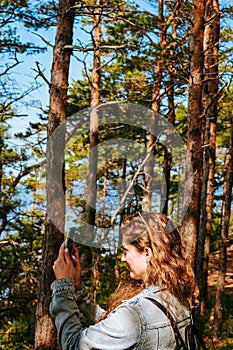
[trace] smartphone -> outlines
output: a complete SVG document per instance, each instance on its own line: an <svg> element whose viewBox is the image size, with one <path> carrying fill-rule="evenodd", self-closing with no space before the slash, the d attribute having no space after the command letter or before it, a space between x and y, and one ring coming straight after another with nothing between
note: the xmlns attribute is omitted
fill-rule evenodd
<svg viewBox="0 0 233 350"><path fill-rule="evenodd" d="M71 238L67 237L65 241L65 248L68 248L70 255L72 254L72 246L73 240Z"/></svg>

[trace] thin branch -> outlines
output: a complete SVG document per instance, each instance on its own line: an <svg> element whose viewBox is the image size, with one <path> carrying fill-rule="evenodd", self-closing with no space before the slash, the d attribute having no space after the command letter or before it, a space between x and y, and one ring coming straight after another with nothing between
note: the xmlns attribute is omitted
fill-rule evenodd
<svg viewBox="0 0 233 350"><path fill-rule="evenodd" d="M82 60L78 58L78 57L74 55L74 56L77 60L83 64L84 69L84 73L86 77L87 78L90 85L91 87L92 85L92 83L88 73L88 67L87 69L86 59Z"/></svg>
<svg viewBox="0 0 233 350"><path fill-rule="evenodd" d="M154 41L145 30L142 30L142 28L136 24L129 20L123 17L118 17L113 19L116 21L117 19L117 21L121 20L126 23L137 29L146 37L147 37L152 45L154 43ZM110 16L109 20L112 21L111 17Z"/></svg>
<svg viewBox="0 0 233 350"><path fill-rule="evenodd" d="M44 165L46 164L46 159L39 163L26 168L24 170L20 171L18 175L16 177L12 183L9 187L8 193L17 186L21 179L26 176L33 170L39 168Z"/></svg>
<svg viewBox="0 0 233 350"><path fill-rule="evenodd" d="M19 96L12 101L11 99L11 101L6 103L5 105L4 103L4 109L0 112L4 112L4 110L7 111L8 109L12 104L17 102L24 98L24 97L28 95L33 91L34 91L39 87L35 86L37 87L30 88L24 92Z"/></svg>
<svg viewBox="0 0 233 350"><path fill-rule="evenodd" d="M0 44L0 48L1 50L7 48L8 50L12 48L16 49L18 51L16 52L22 53L27 50L38 50L45 51L46 49L45 47L35 46L30 43L23 44L17 43L12 43L8 42L7 45L3 44Z"/></svg>
<svg viewBox="0 0 233 350"><path fill-rule="evenodd" d="M102 5L98 4L97 5L91 4L85 4L85 5L82 3L75 5L70 8L72 9L76 9L89 8L93 9L91 8L96 8L99 9L97 8L105 9L103 8L107 9L107 8L111 9L112 8L106 5Z"/></svg>
<svg viewBox="0 0 233 350"><path fill-rule="evenodd" d="M41 71L40 67L39 62L36 61L37 69L38 70L34 69L31 70L35 71L37 73L38 73L36 77L35 78L36 80L38 76L42 77L42 79L49 85L47 86L51 86L51 84L45 76L43 72L44 71Z"/></svg>
<svg viewBox="0 0 233 350"><path fill-rule="evenodd" d="M146 163L150 156L150 154L154 146L155 146L159 139L159 135L156 139L147 150L147 154L140 166L134 175L132 180L130 184L126 190L121 200L119 205L116 209L111 219L111 226L113 226L115 220L118 213L120 212L124 205L126 198L130 191L133 185L135 180L141 172L141 171L143 167Z"/></svg>
<svg viewBox="0 0 233 350"><path fill-rule="evenodd" d="M213 105L214 101L222 95L222 91L224 91L224 90L228 84L226 82L216 93L212 98L210 102L200 117L201 118L205 116L212 105ZM206 81L210 81L208 80L206 79Z"/></svg>
<svg viewBox="0 0 233 350"><path fill-rule="evenodd" d="M14 246L21 247L21 246L18 242L14 241L11 239L7 240L1 240L0 243L1 248L3 246L10 245L16 247Z"/></svg>
<svg viewBox="0 0 233 350"><path fill-rule="evenodd" d="M39 34L35 32L33 32L31 33L37 36L47 45L53 48L54 47L50 42L46 40Z"/></svg>
<svg viewBox="0 0 233 350"><path fill-rule="evenodd" d="M21 61L22 62L18 61L17 57L15 57L16 62L10 66L7 66L5 70L1 73L0 72L0 76L3 76L7 74L9 70L13 69L15 67L19 64L23 62Z"/></svg>
<svg viewBox="0 0 233 350"><path fill-rule="evenodd" d="M117 55L113 57L108 61L104 62L102 66L101 64L101 67L98 69L100 70L107 66L116 59L119 57Z"/></svg>
<svg viewBox="0 0 233 350"><path fill-rule="evenodd" d="M92 48L94 47L88 48L82 48L81 46L73 45L65 45L64 48L67 49L75 49L81 52L86 52L100 50L105 50L120 49L125 48L128 46L125 44L116 46L109 45L99 46L100 47Z"/></svg>

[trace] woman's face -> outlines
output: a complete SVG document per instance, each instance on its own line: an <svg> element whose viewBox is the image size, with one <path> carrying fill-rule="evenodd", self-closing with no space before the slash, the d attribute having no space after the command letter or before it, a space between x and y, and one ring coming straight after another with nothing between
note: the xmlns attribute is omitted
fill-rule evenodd
<svg viewBox="0 0 233 350"><path fill-rule="evenodd" d="M137 280L141 280L145 281L146 279L147 265L148 257L150 253L147 248L142 252L137 249L134 245L130 244L124 244L123 247L123 254L121 260L121 261L126 263L129 269L131 278Z"/></svg>

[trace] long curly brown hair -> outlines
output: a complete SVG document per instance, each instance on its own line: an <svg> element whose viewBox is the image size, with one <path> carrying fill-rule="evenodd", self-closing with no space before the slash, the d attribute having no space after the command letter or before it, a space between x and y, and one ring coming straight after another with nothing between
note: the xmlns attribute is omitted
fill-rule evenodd
<svg viewBox="0 0 233 350"><path fill-rule="evenodd" d="M169 218L163 214L147 212L143 212L132 217L126 218L121 227L123 239L123 244L133 244L139 251L143 251L147 247L151 248L152 254L147 265L147 279L143 282L125 280L119 287L113 296L111 310L124 299L128 299L137 294L146 286L155 285L162 289L166 286L167 290L178 299L180 303L187 304L187 300L191 307L198 303L198 297L199 293L193 270L190 262L185 256L185 252L180 233Z"/></svg>

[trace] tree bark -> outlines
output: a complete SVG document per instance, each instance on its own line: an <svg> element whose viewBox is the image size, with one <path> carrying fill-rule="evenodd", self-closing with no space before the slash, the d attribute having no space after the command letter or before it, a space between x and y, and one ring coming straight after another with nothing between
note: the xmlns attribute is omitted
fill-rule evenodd
<svg viewBox="0 0 233 350"><path fill-rule="evenodd" d="M216 126L218 110L218 61L220 25L219 20L219 10L218 1L214 0L208 0L206 4L206 22L204 34L204 74L203 95L204 121L203 130L204 137L203 158L203 175L202 182L201 205L200 216L199 235L197 245L197 257L196 261L197 271L197 278L200 289L200 311L201 315L204 315L205 303L207 300L207 288L208 266L208 262L210 250L210 236L212 224L212 211L214 195L215 154L216 148Z"/></svg>
<svg viewBox="0 0 233 350"><path fill-rule="evenodd" d="M223 315L223 295L225 283L226 270L227 262L227 246L229 226L230 222L231 208L232 195L233 177L233 111L232 113L231 125L230 138L230 142L227 154L226 153L225 166L226 172L223 192L224 198L222 214L223 222L222 220L221 238L220 242L219 261L218 279L216 296L216 300L214 316L214 321L213 328L214 338L216 338L219 331L221 327Z"/></svg>
<svg viewBox="0 0 233 350"><path fill-rule="evenodd" d="M160 108L160 92L165 62L164 55L164 51L166 40L166 36L164 28L164 16L163 12L164 2L163 0L158 0L159 14L159 27L160 35L159 33L160 39L160 58L158 61L157 69L155 78L154 89L152 99L152 103L151 108L153 112L152 115L150 129L150 136L147 149L149 150L154 143L155 145L156 137L156 130L157 118ZM144 193L142 203L142 211L150 211L151 209L152 188L154 173L155 152L153 149L146 163L145 169L144 186Z"/></svg>
<svg viewBox="0 0 233 350"><path fill-rule="evenodd" d="M99 276L97 272L98 268L97 260L98 252L96 252L90 248L95 239L96 215L97 182L98 154L98 136L99 132L98 119L98 107L100 99L100 82L101 78L100 74L101 70L101 54L100 50L102 33L101 29L102 23L102 15L103 9L101 8L102 0L97 0L96 5L100 6L94 9L93 44L93 66L91 80L91 92L90 115L90 137L89 135L90 150L88 162L89 167L88 172L86 188L86 222L88 225L88 232L84 233L88 235L87 240L90 244L90 246L86 248L86 258L91 262L89 279L92 280L92 286L90 291L95 301L99 282L98 280Z"/></svg>
<svg viewBox="0 0 233 350"><path fill-rule="evenodd" d="M149 150L152 145L156 143L156 136L157 120L160 109L161 89L164 71L166 66L166 61L165 57L167 56L166 47L167 33L170 23L174 23L174 19L180 7L182 1L179 0L175 1L172 12L166 20L164 18L164 0L158 0L159 20L159 31L160 51L155 78L154 88L151 108L153 112L152 115L150 129L150 136L147 149ZM144 193L142 203L142 211L151 211L152 188L154 173L155 151L154 149L148 158L145 169L144 186ZM170 187L170 178L171 156L169 148L164 150L164 167L165 183L162 184L161 189L161 212L167 213L168 203L168 198ZM173 99L171 84L169 87L170 96L168 92L169 114L169 118L171 122L175 114L175 110L172 111L172 104L171 100ZM175 37L174 27L172 35L174 39ZM173 78L171 74L169 78Z"/></svg>
<svg viewBox="0 0 233 350"><path fill-rule="evenodd" d="M98 143L98 134L99 130L98 123L98 115L97 106L99 105L100 97L100 81L101 77L100 74L101 68L100 63L101 55L100 50L102 31L101 33L102 12L102 8L100 7L95 9L94 22L94 32L93 41L94 53L92 75L91 101L90 108L91 108L90 119L90 135L89 140L90 144L89 163L89 168L87 181L86 194L87 199L86 212L86 222L94 228L95 223L96 207L96 196L97 192L96 185L97 165L98 161L98 151L97 147ZM101 5L101 0L97 0L97 5Z"/></svg>
<svg viewBox="0 0 233 350"><path fill-rule="evenodd" d="M189 207L183 221L181 231L185 244L187 257L189 257L194 266L195 254L196 238L198 233L200 206L201 181L202 175L202 127L201 118L203 110L202 103L203 70L204 62L203 46L204 26L204 20L205 0L194 0L192 8L192 23L190 48L191 52L190 67L189 92L188 107L188 139L187 146L193 169L193 191Z"/></svg>
<svg viewBox="0 0 233 350"><path fill-rule="evenodd" d="M172 24L172 37L174 41L173 45L169 51L168 74L168 94L167 92L168 98L168 121L175 127L175 121L176 117L175 113L174 92L174 79L176 67L175 54L177 34L176 31L176 27L177 25L175 21ZM164 162L163 169L165 181L164 189L165 190L161 189L161 195L163 206L160 211L166 215L168 214L168 202L170 190L170 178L172 163L172 154L171 150L172 146L168 144L164 151Z"/></svg>
<svg viewBox="0 0 233 350"><path fill-rule="evenodd" d="M74 15L74 10L70 8L74 5L74 0L59 0L57 29L53 57L50 91L50 109L48 119L48 138L46 164L46 184L47 206L47 216L46 220L42 262L42 266L38 302L36 313L35 350L52 350L57 348L56 341L56 331L54 323L49 312L49 306L51 297L50 286L54 278L52 267L54 261L57 257L59 247L63 240L65 216L65 197L64 174L64 158L65 136L66 108L68 81L68 77L71 51L63 48L64 46L72 44Z"/></svg>

